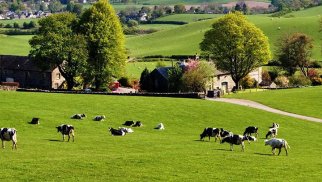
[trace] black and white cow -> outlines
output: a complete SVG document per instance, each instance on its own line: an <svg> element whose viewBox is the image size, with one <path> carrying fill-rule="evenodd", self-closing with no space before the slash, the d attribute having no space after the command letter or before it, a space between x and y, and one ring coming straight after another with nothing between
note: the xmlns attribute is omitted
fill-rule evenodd
<svg viewBox="0 0 322 182"><path fill-rule="evenodd" d="M71 116L71 119L82 119L86 117L86 115L84 114L73 114L75 115Z"/></svg>
<svg viewBox="0 0 322 182"><path fill-rule="evenodd" d="M254 134L255 132L256 137L258 137L258 127L254 126L250 126L246 128L244 134L243 135L251 136L253 132Z"/></svg>
<svg viewBox="0 0 322 182"><path fill-rule="evenodd" d="M63 137L63 142L65 138L65 135L68 135L68 142L69 142L71 135L74 143L74 127L72 125L62 124L62 125L55 127L57 128L57 132L60 132L61 133Z"/></svg>
<svg viewBox="0 0 322 182"><path fill-rule="evenodd" d="M0 131L0 137L2 141L2 148L6 148L5 147L4 141L12 141L13 145L12 144L12 149L17 149L17 130L14 128L1 128Z"/></svg>
<svg viewBox="0 0 322 182"><path fill-rule="evenodd" d="M159 123L159 125L158 123L154 129L162 130L166 129L165 128L163 123Z"/></svg>
<svg viewBox="0 0 322 182"><path fill-rule="evenodd" d="M134 121L124 121L126 122L122 125L128 126L132 126L134 123Z"/></svg>
<svg viewBox="0 0 322 182"><path fill-rule="evenodd" d="M133 133L134 132L132 128L119 127L119 130L121 130L125 132L126 133Z"/></svg>
<svg viewBox="0 0 322 182"><path fill-rule="evenodd" d="M221 143L225 143L226 142L230 144L230 150L233 151L233 145L241 145L242 147L242 151L246 150L245 149L244 141L247 140L250 144L250 141L256 141L256 138L252 136L240 135L231 135L233 136L229 136L222 139Z"/></svg>
<svg viewBox="0 0 322 182"><path fill-rule="evenodd" d="M275 138L277 135L278 129L276 128L270 128L266 135L266 140L269 136Z"/></svg>
<svg viewBox="0 0 322 182"><path fill-rule="evenodd" d="M140 122L142 121L136 121L134 125L132 126L135 127L140 127L144 125Z"/></svg>
<svg viewBox="0 0 322 182"><path fill-rule="evenodd" d="M289 143L285 140L283 139L273 138L269 140L265 140L265 146L268 145L270 145L272 147L272 151L273 155L275 155L275 151L277 147L279 150L278 156L279 154L280 156L281 150L281 148L284 148L286 152L286 155L288 155L288 149L291 147L287 144Z"/></svg>
<svg viewBox="0 0 322 182"><path fill-rule="evenodd" d="M109 128L109 132L110 131L112 136L123 136L127 133L122 129L119 129Z"/></svg>
<svg viewBox="0 0 322 182"><path fill-rule="evenodd" d="M105 117L106 119L105 115L98 115L100 116L96 116L92 119L95 121L104 121Z"/></svg>
<svg viewBox="0 0 322 182"><path fill-rule="evenodd" d="M273 123L271 127L269 128L279 128L279 124L277 123Z"/></svg>
<svg viewBox="0 0 322 182"><path fill-rule="evenodd" d="M220 141L221 140L220 131L220 129L218 128L213 128L207 127L207 129L206 127L200 135L200 140L202 140L206 137L208 136L210 142L210 137L215 137L215 143L218 137Z"/></svg>
<svg viewBox="0 0 322 182"><path fill-rule="evenodd" d="M233 133L229 131L222 128L220 128L220 137L223 138L228 136L232 136L233 134Z"/></svg>

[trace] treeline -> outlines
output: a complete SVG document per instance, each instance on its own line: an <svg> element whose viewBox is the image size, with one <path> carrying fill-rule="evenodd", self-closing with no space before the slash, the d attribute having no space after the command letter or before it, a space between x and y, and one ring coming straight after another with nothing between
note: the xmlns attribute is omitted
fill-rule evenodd
<svg viewBox="0 0 322 182"><path fill-rule="evenodd" d="M292 11L296 11L306 8L322 5L322 0L271 0L271 4L274 8L275 7L276 14L275 15L279 16L290 12Z"/></svg>

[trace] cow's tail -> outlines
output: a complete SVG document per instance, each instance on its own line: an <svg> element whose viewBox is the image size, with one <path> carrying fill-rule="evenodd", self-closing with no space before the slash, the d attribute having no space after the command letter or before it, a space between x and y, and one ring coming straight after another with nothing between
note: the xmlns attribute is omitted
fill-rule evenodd
<svg viewBox="0 0 322 182"><path fill-rule="evenodd" d="M284 144L286 149L290 149L292 147L289 146L287 141L285 140L284 139Z"/></svg>

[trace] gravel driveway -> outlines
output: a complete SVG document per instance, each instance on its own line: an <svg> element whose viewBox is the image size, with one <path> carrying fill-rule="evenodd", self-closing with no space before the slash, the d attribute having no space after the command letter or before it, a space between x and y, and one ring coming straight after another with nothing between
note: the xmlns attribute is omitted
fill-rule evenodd
<svg viewBox="0 0 322 182"><path fill-rule="evenodd" d="M238 99L219 98L206 98L206 100L209 100L219 102L223 102L235 104L239 105L246 106L258 109L264 110L270 112L288 116L300 119L311 121L318 122L322 123L322 119L306 116L301 115L287 112L272 108L256 102L248 100Z"/></svg>

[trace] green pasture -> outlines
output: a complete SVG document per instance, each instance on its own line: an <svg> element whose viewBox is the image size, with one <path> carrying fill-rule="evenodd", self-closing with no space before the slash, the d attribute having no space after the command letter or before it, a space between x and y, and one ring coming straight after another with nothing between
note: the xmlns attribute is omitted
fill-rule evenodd
<svg viewBox="0 0 322 182"><path fill-rule="evenodd" d="M162 31L147 35L128 38L126 46L130 51L130 55L135 56L157 55L159 54L166 55L195 54L195 52L200 52L199 48L199 44L201 41L205 32L211 28L211 24L216 20L215 19L207 20L198 22L194 22L172 29ZM318 22L320 17L318 12L322 12L322 6L317 7L293 13L291 17L289 16L278 18L267 15L249 15L248 19L258 27L263 30L264 33L269 39L271 50L274 54L276 42L281 36L288 33L299 32L306 33L314 39L313 59L322 60L321 47L322 43L321 36L321 32L319 32L319 26ZM189 17L189 13L184 15L172 15L164 18L172 21L178 18L178 21L193 21L193 19L198 19L198 16L203 17L205 15L193 15L193 18L184 18L184 16ZM175 16L174 19L170 17Z"/></svg>
<svg viewBox="0 0 322 182"><path fill-rule="evenodd" d="M154 70L156 68L157 64L157 62L155 61L153 62L128 62L126 65L126 75L130 78L136 79L140 79L141 74L144 69L147 68L150 72ZM172 65L172 62L168 61L163 61L164 64L170 66Z"/></svg>
<svg viewBox="0 0 322 182"><path fill-rule="evenodd" d="M315 117L322 118L322 114L321 110L322 106L322 86L317 86L313 87L299 88L289 89L275 90L271 90L260 92L256 92L236 94L231 94L224 97L235 98L246 99L255 101L271 107L279 109L284 111Z"/></svg>
<svg viewBox="0 0 322 182"><path fill-rule="evenodd" d="M0 96L0 119L1 127L13 127L17 128L18 149L13 151L10 142L6 142L6 148L0 150L0 155L2 163L7 165L1 165L1 179L13 181L202 181L206 178L211 181L319 181L321 177L321 169L322 163L320 156L322 145L320 140L321 124L287 117L241 106L204 100L194 99L164 98L125 96L86 95L8 92L1 91ZM205 127L222 127L240 135L246 126L254 125L259 127L259 142L245 143L246 147L245 152L241 152L241 146L234 146L235 151L229 151L229 145L211 141L199 141L199 135ZM272 156L270 147L264 145L264 136L268 128L274 122L280 123L278 137L286 139L291 147L289 151L289 156L285 156L285 150L278 156ZM134 132L123 137L111 136L107 127L118 127L127 120L140 120L144 126L139 128L133 128ZM75 142L62 142L61 134L57 133L56 126L61 124L72 124L75 128ZM68 118L74 113L84 113L88 116L83 120L73 120ZM91 121L92 117L103 114L107 116L106 121L98 122ZM32 117L40 117L40 125L32 125L28 124ZM165 130L159 131L153 129L161 121L165 126ZM304 129L311 133L304 136L299 134Z"/></svg>
<svg viewBox="0 0 322 182"><path fill-rule="evenodd" d="M174 14L176 15L166 16L162 17L157 19L157 21L178 21L183 22L190 23L203 20L211 19L223 16L219 14Z"/></svg>
<svg viewBox="0 0 322 182"><path fill-rule="evenodd" d="M0 34L0 55L22 55L24 56L29 54L30 48L28 41L31 39L32 35L6 35Z"/></svg>
<svg viewBox="0 0 322 182"><path fill-rule="evenodd" d="M207 3L223 3L236 2L232 0L206 0L208 1L202 0L140 0L136 2L137 6L138 4L149 5L170 5L183 4L187 5L192 4L202 4L206 2ZM111 4L114 6L129 6L131 5L127 5L115 3L116 4ZM270 1L264 0L255 0L254 1L264 2L268 2Z"/></svg>
<svg viewBox="0 0 322 182"><path fill-rule="evenodd" d="M29 23L30 21L34 21L34 22L38 23L39 19L12 19L8 20L0 20L0 23L5 24L3 25L9 24L13 25L15 22L19 24L21 26L22 26L24 22Z"/></svg>

